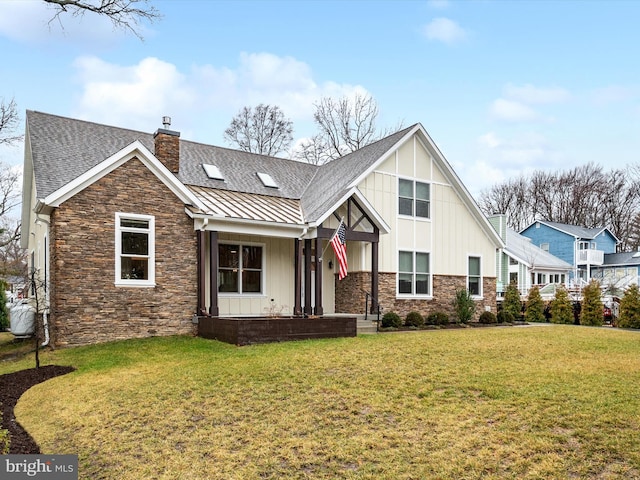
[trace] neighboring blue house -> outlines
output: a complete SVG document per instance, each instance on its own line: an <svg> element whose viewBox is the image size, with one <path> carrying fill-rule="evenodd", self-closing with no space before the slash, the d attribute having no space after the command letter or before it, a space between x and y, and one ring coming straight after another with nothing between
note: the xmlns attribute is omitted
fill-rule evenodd
<svg viewBox="0 0 640 480"><path fill-rule="evenodd" d="M619 240L607 227L589 228L554 222L536 221L519 233L524 236L531 239L533 244L572 265L573 269L568 279L574 283L583 284L591 280L594 269L601 267L605 262L605 254L614 254Z"/></svg>
<svg viewBox="0 0 640 480"><path fill-rule="evenodd" d="M505 247L497 252L496 258L498 299L503 298L506 287L512 282L516 284L521 295L526 296L533 285L541 286L559 284L567 285L569 275L572 271L572 265L546 251L542 250L528 238L507 227L507 217L503 214L487 217L505 243Z"/></svg>

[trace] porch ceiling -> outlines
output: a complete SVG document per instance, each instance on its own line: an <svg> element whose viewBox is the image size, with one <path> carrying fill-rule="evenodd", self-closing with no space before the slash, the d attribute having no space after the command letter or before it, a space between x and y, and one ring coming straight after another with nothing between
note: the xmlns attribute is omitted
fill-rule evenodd
<svg viewBox="0 0 640 480"><path fill-rule="evenodd" d="M233 191L194 186L187 186L213 213L229 218L281 223L296 225L305 225L299 200Z"/></svg>

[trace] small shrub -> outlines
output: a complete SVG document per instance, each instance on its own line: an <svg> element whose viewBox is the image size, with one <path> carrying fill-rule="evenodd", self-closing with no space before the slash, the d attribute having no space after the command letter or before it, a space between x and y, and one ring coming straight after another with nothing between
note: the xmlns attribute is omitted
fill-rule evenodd
<svg viewBox="0 0 640 480"><path fill-rule="evenodd" d="M512 282L507 286L503 303L503 310L512 314L514 319L519 319L522 315L522 304L519 291L516 282Z"/></svg>
<svg viewBox="0 0 640 480"><path fill-rule="evenodd" d="M0 455L5 455L9 453L10 442L9 431L4 429L0 429Z"/></svg>
<svg viewBox="0 0 640 480"><path fill-rule="evenodd" d="M382 320L382 328L398 328L402 326L402 321L400 317L397 313L393 312L388 312L383 315Z"/></svg>
<svg viewBox="0 0 640 480"><path fill-rule="evenodd" d="M514 316L511 312L502 310L497 314L497 322L500 323L512 323L516 320Z"/></svg>
<svg viewBox="0 0 640 480"><path fill-rule="evenodd" d="M434 312L429 314L426 319L426 323L430 325L449 325L449 318L447 314L443 312Z"/></svg>
<svg viewBox="0 0 640 480"><path fill-rule="evenodd" d="M546 320L544 313L545 306L541 296L540 291L538 286L533 286L530 290L527 299L525 309L525 321L530 322L545 322Z"/></svg>
<svg viewBox="0 0 640 480"><path fill-rule="evenodd" d="M492 324L497 322L497 318L495 314L493 312L487 311L483 311L479 317L479 323L484 324Z"/></svg>
<svg viewBox="0 0 640 480"><path fill-rule="evenodd" d="M408 314L407 315L405 319L405 325L407 326L420 327L424 325L424 318L420 313L416 311L413 311Z"/></svg>
<svg viewBox="0 0 640 480"><path fill-rule="evenodd" d="M474 314L476 305L469 291L465 289L460 289L455 291L455 297L453 301L453 305L456 315L457 321L466 324L472 319Z"/></svg>
<svg viewBox="0 0 640 480"><path fill-rule="evenodd" d="M567 290L562 286L560 286L555 293L554 299L551 301L550 310L551 315L550 320L551 323L566 324L574 324L574 308L569 298Z"/></svg>
<svg viewBox="0 0 640 480"><path fill-rule="evenodd" d="M587 286L583 288L583 299L580 317L580 325L597 326L602 326L604 322L603 315L603 309L604 307L601 298L601 291L599 283L592 279Z"/></svg>
<svg viewBox="0 0 640 480"><path fill-rule="evenodd" d="M617 325L622 328L640 328L640 291L637 284L633 284L626 289L620 303L620 317Z"/></svg>

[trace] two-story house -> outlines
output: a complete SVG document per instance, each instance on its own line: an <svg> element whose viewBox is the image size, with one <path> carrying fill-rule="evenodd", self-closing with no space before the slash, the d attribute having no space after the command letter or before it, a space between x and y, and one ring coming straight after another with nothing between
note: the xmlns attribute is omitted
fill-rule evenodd
<svg viewBox="0 0 640 480"><path fill-rule="evenodd" d="M28 111L26 117L22 228L22 246L28 250L31 269L46 288L45 323L56 345L73 345L150 335L194 334L198 318L261 316L275 304L283 314L299 317L363 313L367 304L404 315L412 310L452 312L452 301L458 288L470 291L480 310L495 310L496 296L495 254L504 244L421 124L416 124L324 165L319 166L182 140L168 121L153 134L36 112ZM346 228L347 277L339 279L336 260L328 243L342 220Z"/></svg>
<svg viewBox="0 0 640 480"><path fill-rule="evenodd" d="M586 228L574 225L539 220L533 223L521 231L520 234L530 239L533 244L570 264L572 268L569 277L570 282L577 286L583 285L591 280L594 269L603 265L605 261L605 254L611 254L616 252L616 247L619 241L613 233L606 227L594 228Z"/></svg>

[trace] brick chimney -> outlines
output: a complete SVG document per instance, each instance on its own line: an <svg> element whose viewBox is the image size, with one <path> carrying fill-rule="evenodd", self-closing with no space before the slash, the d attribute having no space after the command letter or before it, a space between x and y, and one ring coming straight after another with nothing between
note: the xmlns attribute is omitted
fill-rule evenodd
<svg viewBox="0 0 640 480"><path fill-rule="evenodd" d="M180 132L169 130L171 123L171 118L165 115L162 120L164 128L160 128L154 133L155 147L155 155L172 173L177 174L179 171L180 148L179 143Z"/></svg>

